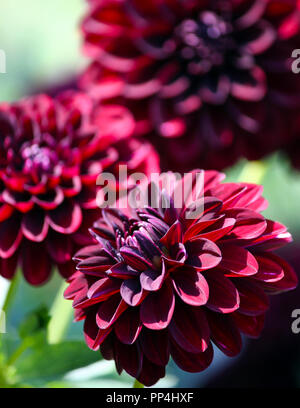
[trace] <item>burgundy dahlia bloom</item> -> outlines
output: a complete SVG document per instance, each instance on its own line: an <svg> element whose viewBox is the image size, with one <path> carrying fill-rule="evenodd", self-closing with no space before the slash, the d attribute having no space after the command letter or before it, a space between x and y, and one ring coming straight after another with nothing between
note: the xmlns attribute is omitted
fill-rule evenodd
<svg viewBox="0 0 300 408"><path fill-rule="evenodd" d="M300 14L295 0L154 0L150 2L134 0L89 0L89 11L82 25L84 37L84 51L93 61L83 76L81 85L97 96L109 98L120 97L133 111L139 123L139 131L152 132L151 137L164 154L165 166L171 168L190 169L200 164L205 168L220 169L231 164L240 156L256 159L282 146L289 136L286 127L288 114L299 105L300 77L292 73L290 60L293 49L300 48Z"/></svg>
<svg viewBox="0 0 300 408"><path fill-rule="evenodd" d="M76 321L84 319L84 330L86 342L91 349L100 349L105 359L114 359L119 373L124 370L147 386L152 385L165 375L165 368L171 356L180 368L189 372L200 372L209 366L213 358L213 343L228 356L236 356L242 348L241 333L255 337L259 335L263 327L265 313L269 305L268 295L292 289L297 285L296 275L290 266L272 251L292 240L284 225L265 219L260 213L268 204L262 197L262 187L253 184L235 183L220 184L223 175L213 171L200 172L204 175L204 184L198 202L200 211L196 219L190 219L186 216L193 205L196 172L193 173L194 183L186 196L185 204L180 210L174 207L172 197L185 180L179 181L171 195L170 206L161 205L156 209L151 207L139 208L131 218L117 209L104 209L102 218L95 223L91 232L99 243L84 248L76 254L77 270L69 280L70 284L65 293L66 299L72 299ZM166 194L162 192L160 203L166 202Z"/></svg>
<svg viewBox="0 0 300 408"><path fill-rule="evenodd" d="M117 172L119 164L128 164L130 171L142 171L147 174L152 167L157 168L157 156L150 146L131 138L134 128L134 120L125 108L117 106L95 107L89 96L74 92L66 92L56 99L43 95L34 96L12 104L0 104L0 274L7 278L13 278L18 262L21 264L25 278L32 285L42 284L49 278L52 266L57 265L60 273L67 278L72 270L71 257L80 246L92 243L88 228L96 220L97 214L96 194L97 192L96 179L102 171Z"/></svg>

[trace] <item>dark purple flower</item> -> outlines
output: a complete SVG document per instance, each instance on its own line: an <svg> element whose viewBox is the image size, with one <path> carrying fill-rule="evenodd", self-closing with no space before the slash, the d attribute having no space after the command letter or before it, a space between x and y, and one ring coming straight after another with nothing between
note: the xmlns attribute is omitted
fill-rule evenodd
<svg viewBox="0 0 300 408"><path fill-rule="evenodd" d="M69 280L70 284L65 293L65 298L73 300L76 320L85 320L84 327L85 338L89 347L94 350L100 349L105 359L114 359L119 373L124 370L147 386L152 385L165 375L165 367L171 355L176 364L185 371L198 372L208 367L213 359L213 343L228 356L236 356L242 348L241 333L255 337L259 335L263 327L265 314L269 305L268 295L292 289L297 285L297 278L291 267L272 251L291 241L291 236L284 225L263 218L260 212L266 208L267 203L262 197L262 187L253 184L235 183L220 184L223 174L212 171L197 171L204 176L203 188L198 193L199 214L196 219L188 219L187 214L195 207L196 170L192 175L193 181L191 189L187 191L185 205L180 209L174 208L173 199L190 174L176 184L171 196L169 208L162 204L167 198L164 191L160 195L160 205L157 209L150 207L140 208L130 217L115 209L103 210L102 218L95 223L91 232L98 242L94 245L85 247L76 254L77 270Z"/></svg>
<svg viewBox="0 0 300 408"><path fill-rule="evenodd" d="M44 95L33 96L15 103L0 104L0 274L7 278L13 278L18 263L21 264L25 278L32 286L44 283L49 277L53 266L57 265L61 274L65 277L69 277L72 270L71 257L79 247L93 242L87 228L95 221L98 214L96 200L97 187L96 178L104 171L117 173L120 164L130 163L130 171L142 171L147 173L153 168L157 168L157 156L150 146L130 137L134 129L134 121L131 115L125 108L118 106L95 106L91 99L82 93L68 92L61 94L56 100Z"/></svg>
<svg viewBox="0 0 300 408"><path fill-rule="evenodd" d="M89 11L81 26L84 36L84 51L93 61L82 77L81 85L98 98L117 99L131 108L138 122L138 131L147 133L163 154L163 167L184 171L200 164L204 167L221 169L231 164L239 157L245 156L249 159L257 159L283 146L289 137L286 128L289 114L299 107L300 79L291 71L291 54L294 49L300 48L300 16L296 0L202 0L155 0L150 3L133 0L89 0Z"/></svg>
<svg viewBox="0 0 300 408"><path fill-rule="evenodd" d="M149 2L134 0L89 0L89 11L82 25L85 52L93 61L83 76L81 85L97 98L117 98L130 107L138 122L139 131L148 133L162 154L164 167L183 171L200 165L204 168L221 169L231 164L239 157L245 156L249 159L257 159L285 145L289 136L287 130L288 116L300 103L300 77L291 72L291 54L294 49L300 48L300 14L297 8L297 0L154 0Z"/></svg>

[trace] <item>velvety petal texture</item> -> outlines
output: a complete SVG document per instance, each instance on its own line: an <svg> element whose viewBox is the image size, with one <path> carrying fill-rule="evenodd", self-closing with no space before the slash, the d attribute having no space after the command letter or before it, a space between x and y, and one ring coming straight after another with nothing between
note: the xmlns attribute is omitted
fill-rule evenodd
<svg viewBox="0 0 300 408"><path fill-rule="evenodd" d="M85 319L84 331L87 344L92 349L101 349L104 358L115 360L118 372L124 370L147 386L151 386L165 375L165 368L171 356L180 368L189 372L200 372L209 366L213 358L213 344L228 356L235 356L241 351L242 345L241 333L253 337L259 336L263 328L265 314L269 306L269 295L293 289L297 284L297 278L291 267L281 258L272 252L274 247L279 247L291 241L291 236L283 225L265 219L261 213L267 203L262 197L262 187L242 183L222 183L223 175L213 171L196 170L190 173L192 183L184 203L178 209L174 204L175 197L189 176L176 182L168 193L159 185L158 192L157 208L145 206L131 212L108 208L103 210L100 218L91 229L99 244L83 247L75 256L77 270L69 280L70 284L64 296L73 300L76 321ZM202 188L196 189L196 173L203 179ZM190 218L190 204L196 206L196 217ZM149 193L150 185L146 189Z"/></svg>
<svg viewBox="0 0 300 408"><path fill-rule="evenodd" d="M150 144L132 137L135 125L134 119L127 109L117 105L98 106L91 98L83 93L74 91L65 91L54 98L44 95L36 95L11 104L2 103L0 107L0 274L7 278L12 278L18 264L22 266L25 279L32 285L41 285L49 279L53 266L57 266L60 273L65 279L72 274L71 261L73 254L83 245L93 244L96 240L88 233L88 229L98 217L97 194L101 192L101 185L97 186L97 178L104 172L109 172L118 176L119 165L128 164L128 177L134 172L142 172L147 175L152 171L159 171L158 156ZM93 251L88 253L85 267L88 273L99 273L98 263L110 266L111 259L106 259L108 254L96 254L97 265L89 259ZM103 284L102 295L114 292ZM121 192L125 185L116 184L112 189ZM102 291L98 288L93 294L92 299Z"/></svg>
<svg viewBox="0 0 300 408"><path fill-rule="evenodd" d="M147 135L161 153L164 168L176 171L188 171L200 164L207 169L222 169L229 166L239 158L258 159L271 152L287 146L294 136L289 125L300 105L300 76L292 73L292 51L300 48L299 0L154 0L150 2L134 0L88 0L87 12L82 24L83 50L91 62L81 78L80 85L97 100L120 101L132 110L137 120L137 132ZM298 122L298 142L288 148L295 163L299 165L299 126Z"/></svg>

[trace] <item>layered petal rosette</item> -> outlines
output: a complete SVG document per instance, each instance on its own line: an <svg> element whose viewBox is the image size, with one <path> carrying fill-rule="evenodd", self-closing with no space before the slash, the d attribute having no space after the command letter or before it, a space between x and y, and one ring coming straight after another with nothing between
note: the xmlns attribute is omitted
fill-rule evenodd
<svg viewBox="0 0 300 408"><path fill-rule="evenodd" d="M124 370L147 386L151 386L165 375L165 368L171 356L180 368L189 372L200 372L209 366L213 358L213 343L228 356L235 356L240 352L242 345L241 333L256 338L262 331L265 313L269 306L269 295L293 289L297 283L296 275L290 266L272 251L291 241L291 236L284 225L265 219L260 213L268 206L262 195L262 187L253 184L235 183L221 183L223 175L216 172L199 170L188 174L182 179L174 183L168 194L158 183L157 206L145 206L134 211L132 216L127 215L119 209L105 209L91 230L98 244L84 247L76 254L77 270L69 280L70 284L65 293L65 298L73 300L76 321L84 320L84 332L87 345L94 350L100 349L105 359L114 359L119 373ZM175 205L178 194L184 197L183 206ZM196 181L198 174L202 177L201 189ZM188 181L192 181L185 191L183 187Z"/></svg>
<svg viewBox="0 0 300 408"><path fill-rule="evenodd" d="M82 24L84 39L84 51L93 61L83 76L81 84L95 96L102 98L121 98L127 106L131 107L139 123L139 131L148 133L162 153L166 169L187 170L200 165L204 168L220 169L232 164L238 157L245 156L249 159L257 159L283 146L289 137L287 126L290 114L299 107L300 76L292 73L291 58L293 50L300 48L300 14L295 0L154 0L150 2L134 0L90 0L88 13Z"/></svg>
<svg viewBox="0 0 300 408"><path fill-rule="evenodd" d="M132 116L125 108L114 105L103 107L94 105L90 98L82 93L72 92L65 92L55 99L42 95L33 96L12 104L1 104L0 111L0 274L7 278L13 278L18 263L22 267L25 278L32 286L44 283L49 277L53 266L57 265L61 274L65 277L69 276L72 269L71 257L80 246L92 243L88 228L96 220L97 212L96 194L97 192L96 179L104 171L117 173L120 164L128 164L129 172L142 171L146 173L157 166L157 156L149 145L131 138L135 125Z"/></svg>

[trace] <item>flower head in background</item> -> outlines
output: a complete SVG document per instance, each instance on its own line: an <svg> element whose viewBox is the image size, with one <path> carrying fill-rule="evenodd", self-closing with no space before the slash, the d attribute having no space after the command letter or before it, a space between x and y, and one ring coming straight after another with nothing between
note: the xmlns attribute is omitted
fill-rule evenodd
<svg viewBox="0 0 300 408"><path fill-rule="evenodd" d="M135 125L132 116L125 108L114 105L96 108L89 97L81 93L73 92L64 92L56 100L44 95L33 96L15 103L0 105L0 274L7 278L12 278L19 262L27 282L33 285L43 284L49 277L53 266L57 265L61 274L65 277L69 277L72 270L71 258L78 247L92 243L88 230L97 216L96 191L97 193L96 179L104 171L117 172L119 164L128 164L129 170L148 172L157 165L157 157L151 146L131 138Z"/></svg>
<svg viewBox="0 0 300 408"><path fill-rule="evenodd" d="M180 368L189 372L200 372L209 366L213 358L213 343L228 356L236 356L242 348L241 333L255 337L259 336L263 327L265 313L270 305L268 295L292 289L297 285L297 278L291 267L272 251L291 241L291 236L284 225L266 219L260 214L267 204L262 195L262 187L253 184L235 183L222 184L223 175L213 171L194 171L175 183L169 194L159 186L159 198L157 208L145 206L134 211L133 216L127 216L118 209L106 209L91 230L98 244L85 247L76 254L77 270L69 280L70 284L65 293L65 298L73 300L76 320L85 320L84 327L85 338L89 347L94 350L100 349L105 359L114 359L119 373L124 370L147 386L152 385L165 375L165 368L171 356ZM181 209L174 205L175 199L183 190L185 199ZM196 189L197 173L203 177L202 187ZM183 187L189 175L192 182L187 190ZM187 217L194 207L198 212L196 217Z"/></svg>
<svg viewBox="0 0 300 408"><path fill-rule="evenodd" d="M152 139L163 154L165 167L184 170L198 167L220 169L232 164L238 157L245 156L249 159L257 159L284 145L289 136L287 129L290 112L299 107L300 76L292 73L291 64L292 51L300 47L300 13L297 7L297 0L154 0L150 2L134 0L90 0L88 13L82 24L84 39L84 51L93 61L83 76L80 84L95 96L108 99L119 98L132 108L139 124L138 131L150 133Z"/></svg>

